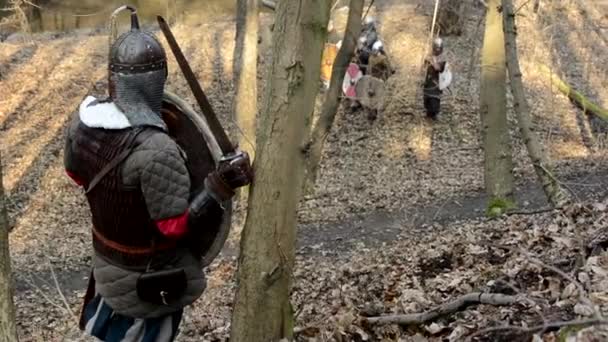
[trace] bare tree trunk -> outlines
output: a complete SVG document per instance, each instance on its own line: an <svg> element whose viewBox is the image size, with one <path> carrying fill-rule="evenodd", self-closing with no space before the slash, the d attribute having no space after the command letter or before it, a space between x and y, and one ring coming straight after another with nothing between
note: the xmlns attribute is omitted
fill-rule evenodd
<svg viewBox="0 0 608 342"><path fill-rule="evenodd" d="M350 3L349 15L342 45L338 52L333 65L330 86L325 96L324 102L321 109L321 113L312 130L311 135L311 139L307 147L308 148L306 185L309 190L313 188L316 180L316 174L321 158L324 143L329 133L334 122L340 101L340 96L342 92L342 85L347 68L354 54L359 33L361 30L361 21L364 3L364 0L351 0Z"/></svg>
<svg viewBox="0 0 608 342"><path fill-rule="evenodd" d="M481 61L480 111L481 117L483 142L485 157L484 163L485 187L490 199L488 206L488 213L494 216L499 215L513 206L513 174L512 149L506 110L506 73L504 36L501 13L499 13L500 0L489 0L486 15L485 33Z"/></svg>
<svg viewBox="0 0 608 342"><path fill-rule="evenodd" d="M563 189L553 174L549 161L538 138L532 130L532 123L530 111L525 95L522 78L522 74L520 70L516 42L515 17L512 0L502 0L503 21L505 36L505 48L507 55L507 65L512 93L514 98L514 110L516 111L522 136L537 175L547 197L551 204L558 207L564 205L570 200L569 196Z"/></svg>
<svg viewBox="0 0 608 342"><path fill-rule="evenodd" d="M2 176L1 156L0 158L0 342L11 342L18 341L16 326L15 311L14 307L12 283L8 235L9 229L8 215L7 215L4 191L2 183Z"/></svg>
<svg viewBox="0 0 608 342"><path fill-rule="evenodd" d="M237 126L240 148L249 153L251 159L255 160L256 118L258 109L257 96L257 70L259 15L259 0L237 0L236 37L233 64L233 77L235 85L235 96L233 114ZM244 203L247 199L247 188L243 188L238 191L240 201Z"/></svg>
<svg viewBox="0 0 608 342"><path fill-rule="evenodd" d="M247 218L242 235L237 278L238 283L232 320L231 341L277 341L284 338L291 340L293 336L293 314L289 298L295 254L295 239L296 209L300 198L304 174L304 160L303 145L309 131L319 81L322 51L327 34L327 27L331 2L327 0L295 0L291 1L280 1L277 5L273 42L273 61L267 77L267 86L258 137L258 153L254 166L256 178L250 190Z"/></svg>
<svg viewBox="0 0 608 342"><path fill-rule="evenodd" d="M257 54L259 0L238 0L237 7L236 36L236 42L234 52L234 60L233 64L235 87L236 89L234 107L234 116L241 131L239 145L241 149L247 151L252 159L254 159L255 153L255 144L257 105Z"/></svg>

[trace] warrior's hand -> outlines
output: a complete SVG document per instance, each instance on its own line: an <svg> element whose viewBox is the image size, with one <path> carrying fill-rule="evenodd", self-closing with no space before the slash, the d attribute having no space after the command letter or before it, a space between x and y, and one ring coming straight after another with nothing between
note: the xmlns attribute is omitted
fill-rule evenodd
<svg viewBox="0 0 608 342"><path fill-rule="evenodd" d="M249 155L246 152L240 151L233 154L225 156L219 161L217 169L209 174L207 178L207 186L222 199L224 200L228 199L234 195L234 189L245 186L251 183L253 179L253 170L251 166Z"/></svg>
<svg viewBox="0 0 608 342"><path fill-rule="evenodd" d="M241 151L236 152L236 153L223 157L218 164L217 171L227 185L234 189L250 184L253 179L253 171L248 153L247 152Z"/></svg>

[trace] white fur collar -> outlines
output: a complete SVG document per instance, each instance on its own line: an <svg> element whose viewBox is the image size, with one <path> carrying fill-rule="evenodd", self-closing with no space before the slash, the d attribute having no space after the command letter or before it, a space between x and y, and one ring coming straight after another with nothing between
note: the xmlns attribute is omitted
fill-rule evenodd
<svg viewBox="0 0 608 342"><path fill-rule="evenodd" d="M131 126L131 125L124 113L113 103L111 102L98 103L89 107L88 105L97 99L92 96L87 96L84 101L80 104L79 111L79 115L80 119L86 126L94 128L115 129L123 129Z"/></svg>

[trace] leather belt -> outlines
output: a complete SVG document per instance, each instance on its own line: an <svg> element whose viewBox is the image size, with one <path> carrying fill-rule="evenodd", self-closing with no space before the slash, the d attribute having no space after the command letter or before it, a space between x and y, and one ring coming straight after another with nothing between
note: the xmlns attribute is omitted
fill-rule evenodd
<svg viewBox="0 0 608 342"><path fill-rule="evenodd" d="M177 248L177 242L170 241L148 246L128 246L106 238L106 237L94 227L92 228L93 236L93 248L114 265L128 267L141 267L147 265L150 261L151 257L156 253Z"/></svg>

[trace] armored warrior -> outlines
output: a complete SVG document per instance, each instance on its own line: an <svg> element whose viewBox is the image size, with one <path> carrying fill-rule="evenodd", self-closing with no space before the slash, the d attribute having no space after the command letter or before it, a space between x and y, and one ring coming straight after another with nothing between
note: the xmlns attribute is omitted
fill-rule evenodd
<svg viewBox="0 0 608 342"><path fill-rule="evenodd" d="M448 68L448 64L443 55L443 41L440 37L433 40L432 47L432 53L430 57L425 58L426 75L423 87L423 92L424 106L428 117L435 120L440 111L440 103L443 90L448 86L451 81L451 74Z"/></svg>
<svg viewBox="0 0 608 342"><path fill-rule="evenodd" d="M253 178L248 154L240 152L225 161L214 161L206 146L201 146L204 158L198 160L197 169L169 132L169 128L162 115L164 87L168 73L166 54L161 44L153 34L140 30L135 8L122 6L131 11L131 30L121 35L109 48L109 98L100 100L88 95L81 103L67 130L64 161L67 174L84 189L92 217L92 244L94 252L91 276L81 315L80 328L102 341L172 341L176 336L184 307L201 297L206 285L201 254L205 252L198 249L197 243L204 240L222 224L226 214L225 210L237 188L249 184ZM201 184L194 184L197 177L202 179Z"/></svg>
<svg viewBox="0 0 608 342"><path fill-rule="evenodd" d="M363 23L361 32L359 37L358 44L356 51L359 66L364 74L368 74L367 70L368 68L370 55L372 54L373 48L376 43L380 41L379 38L376 25L377 25L375 18L371 17L367 17Z"/></svg>

